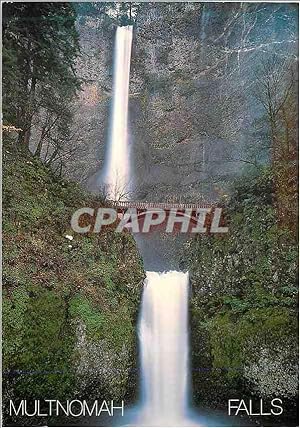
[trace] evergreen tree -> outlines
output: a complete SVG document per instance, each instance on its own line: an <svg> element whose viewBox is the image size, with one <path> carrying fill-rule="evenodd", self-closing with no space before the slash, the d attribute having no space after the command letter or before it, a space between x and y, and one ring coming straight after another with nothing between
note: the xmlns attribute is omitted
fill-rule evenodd
<svg viewBox="0 0 300 428"><path fill-rule="evenodd" d="M19 133L19 141L28 147L33 118L36 113L41 109L61 114L62 99L66 102L72 99L80 85L75 70L75 60L79 53L79 46L78 37L75 26L76 14L71 3L46 3L12 3L3 5L3 100L4 124L10 124L22 129Z"/></svg>

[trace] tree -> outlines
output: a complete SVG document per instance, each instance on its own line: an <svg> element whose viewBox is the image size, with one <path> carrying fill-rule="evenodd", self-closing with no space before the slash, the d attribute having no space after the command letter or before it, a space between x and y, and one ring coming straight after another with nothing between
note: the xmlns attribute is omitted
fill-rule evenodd
<svg viewBox="0 0 300 428"><path fill-rule="evenodd" d="M298 96L297 61L288 59L282 60L275 56L263 64L259 72L257 81L258 85L257 95L265 110L267 116L269 127L269 136L271 143L271 160L274 173L276 204L279 223L293 230L296 228L297 222L298 190L298 169L297 165L298 153Z"/></svg>
<svg viewBox="0 0 300 428"><path fill-rule="evenodd" d="M61 100L70 101L75 95L80 86L75 70L75 62L79 52L78 36L75 27L76 14L71 3L55 3L12 3L3 5L3 87L4 123L13 125L20 129L19 134L19 142L28 147L33 119L34 115L42 109L57 114L61 114Z"/></svg>
<svg viewBox="0 0 300 428"><path fill-rule="evenodd" d="M88 2L84 3L76 3L75 7L78 13L79 21L84 23L86 19L90 17L98 19L101 17L120 26L134 25L138 11L140 10L140 3L132 2Z"/></svg>

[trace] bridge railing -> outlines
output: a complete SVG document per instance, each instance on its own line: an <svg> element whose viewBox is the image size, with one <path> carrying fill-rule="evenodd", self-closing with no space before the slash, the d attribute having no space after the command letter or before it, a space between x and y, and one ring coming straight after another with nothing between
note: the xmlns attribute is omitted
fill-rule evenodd
<svg viewBox="0 0 300 428"><path fill-rule="evenodd" d="M108 203L114 207L119 208L130 208L145 209L158 208L166 210L175 209L190 209L194 210L200 208L209 208L217 204L215 203L200 202L195 204L173 203L164 203L148 202L126 201L117 201L109 200Z"/></svg>

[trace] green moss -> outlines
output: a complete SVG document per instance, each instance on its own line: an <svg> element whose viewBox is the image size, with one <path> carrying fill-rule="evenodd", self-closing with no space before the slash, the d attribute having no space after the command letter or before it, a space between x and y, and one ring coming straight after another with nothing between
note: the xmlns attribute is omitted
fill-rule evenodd
<svg viewBox="0 0 300 428"><path fill-rule="evenodd" d="M70 305L70 315L76 319L83 321L87 329L88 335L89 333L90 338L94 339L98 339L105 336L104 331L104 317L97 309L93 308L89 301L85 298L81 296L76 296L71 300Z"/></svg>
<svg viewBox="0 0 300 428"><path fill-rule="evenodd" d="M70 229L70 219L73 212L81 206L102 206L103 200L88 194L75 184L59 179L37 159L17 148L11 142L4 142L4 214L3 237L4 241L3 298L3 327L4 333L3 352L4 390L11 391L5 395L4 404L10 399L54 397L58 399L68 399L76 389L78 395L99 396L105 382L105 391L115 390L116 396L122 396L131 365L135 364L134 358L129 359L129 355L134 355L135 329L136 316L141 294L141 284L144 277L143 266L133 238L128 234L118 234L108 229L101 234L84 236L76 234ZM87 371L89 390L76 370L83 357L78 351L79 335L77 327L79 321L84 325L87 335L84 344L87 353L103 344L103 348L119 355L116 359L106 358L104 362L99 361L98 365L105 364L105 372L118 372L123 380L110 378L109 382L91 371ZM73 241L66 239L65 235L73 235ZM125 344L127 352L123 357L122 351ZM97 359L97 353L92 358Z"/></svg>
<svg viewBox="0 0 300 428"><path fill-rule="evenodd" d="M14 366L17 362L19 353L22 346L22 341L24 334L24 330L25 314L29 300L29 296L24 287L20 287L13 291L10 299L5 289L3 293L3 303L2 307L3 321L3 364L5 368L11 364Z"/></svg>
<svg viewBox="0 0 300 428"><path fill-rule="evenodd" d="M296 329L297 322L286 308L256 308L249 310L237 318L234 313L228 312L224 314L220 314L213 318L209 325L210 341L214 367L228 368L228 377L241 377L241 368L247 364L251 359L253 352L253 346L257 345L261 347L271 347L278 343L282 343L287 335L293 333Z"/></svg>
<svg viewBox="0 0 300 428"><path fill-rule="evenodd" d="M106 339L109 343L117 352L121 350L124 345L129 345L133 338L134 332L134 327L130 313L126 305L122 306L119 303L117 312L113 312L108 310L100 312L99 309L95 308L87 299L82 296L75 296L70 303L70 314L76 321L80 321L84 323L89 339L95 340L102 339Z"/></svg>
<svg viewBox="0 0 300 428"><path fill-rule="evenodd" d="M118 352L122 351L123 346L128 347L134 342L134 338L135 328L131 318L128 310L126 306L124 306L117 312L111 312L105 317L104 324L108 339L111 345Z"/></svg>
<svg viewBox="0 0 300 428"><path fill-rule="evenodd" d="M272 357L283 366L287 365L289 373L293 372L296 362L295 358L298 333L297 322L297 310L298 278L297 271L298 247L294 237L289 230L278 227L273 200L272 171L268 168L264 168L258 173L238 179L233 190L233 196L226 209L230 222L228 235L221 238L212 236L195 238L187 244L187 253L184 258L189 260L187 267L190 271L194 293L192 303L192 322L193 364L200 367L204 364L198 348L200 342L206 350L205 362L214 370L219 369L219 381L213 374L206 380L210 390L205 392L210 399L216 399L214 392L221 384L226 386L224 394L254 394L266 394L265 389L281 394L276 388L280 385L282 394L294 394L294 382L281 380L274 367L272 375L273 384L265 388L264 383L256 375L256 368L269 357L266 366L272 366ZM201 398L203 378L198 374L193 376ZM288 343L283 354L282 347L284 342ZM246 372L252 373L247 377Z"/></svg>

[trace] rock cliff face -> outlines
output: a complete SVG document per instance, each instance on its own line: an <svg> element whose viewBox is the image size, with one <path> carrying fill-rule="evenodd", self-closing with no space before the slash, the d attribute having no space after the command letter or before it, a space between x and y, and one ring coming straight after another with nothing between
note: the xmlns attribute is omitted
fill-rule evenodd
<svg viewBox="0 0 300 428"><path fill-rule="evenodd" d="M228 183L246 164L263 162L268 156L265 138L266 130L261 122L263 111L257 99L255 79L263 63L272 59L276 52L279 59L288 61L295 54L296 44L297 9L292 5L279 4L163 3L140 3L135 19L130 90L130 136L132 152L132 166L135 184L136 197L146 200L214 200L227 193ZM82 57L78 64L79 73L87 80L78 103L78 112L76 123L82 136L82 155L67 166L68 174L93 189L97 189L97 178L103 166L109 123L108 117L112 93L112 77L113 43L116 21L107 15L79 17L78 28L81 37Z"/></svg>
<svg viewBox="0 0 300 428"><path fill-rule="evenodd" d="M82 91L80 93L75 108L74 126L81 137L80 149L71 160L66 167L67 176L83 184L88 188L97 191L97 187L95 179L103 166L105 151L105 146L109 129L109 118L110 104L112 97L113 48L115 27L111 23L107 24L107 17L101 17L97 19L90 17L80 17L77 26L80 34L81 56L78 61L78 72L83 81Z"/></svg>

